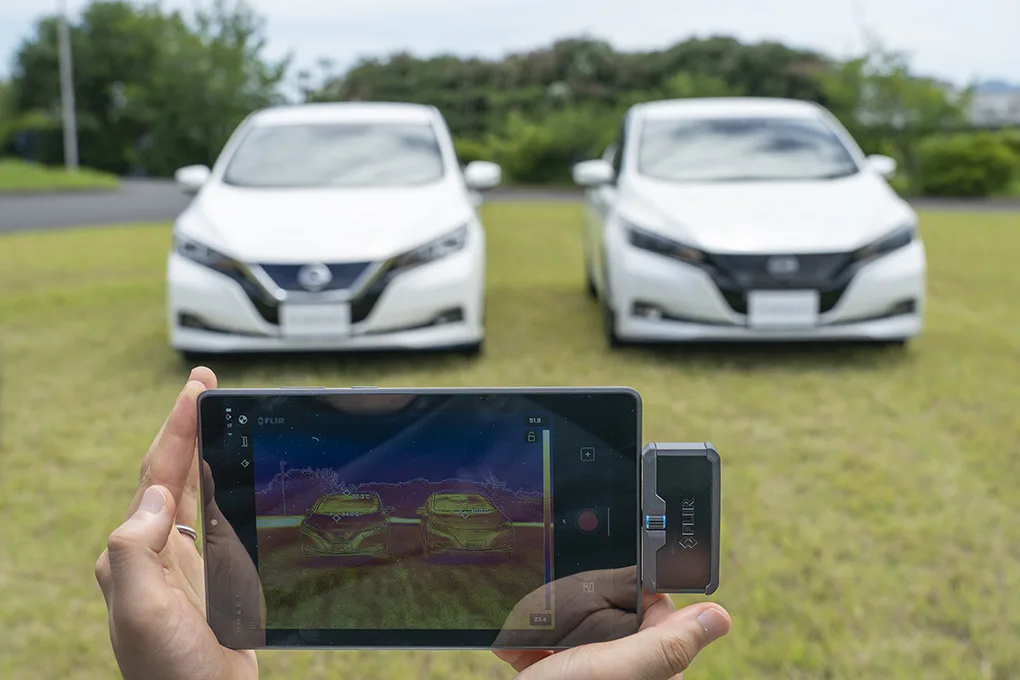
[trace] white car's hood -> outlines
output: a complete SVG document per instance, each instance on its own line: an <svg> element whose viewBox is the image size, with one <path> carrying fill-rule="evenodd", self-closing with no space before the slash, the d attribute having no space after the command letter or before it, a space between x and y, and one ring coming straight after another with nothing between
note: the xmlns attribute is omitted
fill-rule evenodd
<svg viewBox="0 0 1020 680"><path fill-rule="evenodd" d="M621 216L641 226L642 219L647 219L651 228L711 252L728 253L803 253L849 251L875 240L899 225L914 219L914 212L884 181L873 175L862 173L851 177L824 181L772 182L666 183L639 179L623 189L619 204Z"/></svg>
<svg viewBox="0 0 1020 680"><path fill-rule="evenodd" d="M444 184L421 188L375 188L304 190L262 190L240 189L218 184L207 185L180 219L183 229L191 236L242 261L264 263L372 261L388 258L433 240L467 223L473 217L473 209L464 193L456 185Z"/></svg>

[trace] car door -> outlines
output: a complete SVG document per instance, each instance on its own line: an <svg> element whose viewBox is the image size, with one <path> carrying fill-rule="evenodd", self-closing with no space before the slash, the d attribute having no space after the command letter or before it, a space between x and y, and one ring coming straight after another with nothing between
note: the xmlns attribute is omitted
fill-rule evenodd
<svg viewBox="0 0 1020 680"><path fill-rule="evenodd" d="M604 256L605 226L617 199L619 178L622 170L622 161L626 140L626 118L620 128L617 139L605 151L602 158L613 166L615 175L612 183L589 189L587 198L588 208L587 229L585 242L587 261L589 265L589 273L599 292L603 296L606 289Z"/></svg>

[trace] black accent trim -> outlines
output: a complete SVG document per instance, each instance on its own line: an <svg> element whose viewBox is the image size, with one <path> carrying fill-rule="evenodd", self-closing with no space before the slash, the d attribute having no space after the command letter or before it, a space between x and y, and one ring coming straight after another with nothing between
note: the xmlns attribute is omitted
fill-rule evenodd
<svg viewBox="0 0 1020 680"><path fill-rule="evenodd" d="M279 325L279 311L277 302L270 298L268 294L243 267L242 265L228 269L217 269L222 273L240 285L252 304L263 319L268 323L274 325Z"/></svg>
<svg viewBox="0 0 1020 680"><path fill-rule="evenodd" d="M370 315L389 284L400 271L391 269L392 265L387 263L367 288L359 294L358 298L351 300L351 323L358 323L366 320Z"/></svg>
<svg viewBox="0 0 1020 680"><path fill-rule="evenodd" d="M351 263L325 263L332 276L331 280L321 291L348 290L372 263L368 262L353 262ZM306 292L305 288L298 282L298 272L308 264L260 264L261 267L272 280L281 288L286 291Z"/></svg>
<svg viewBox="0 0 1020 680"><path fill-rule="evenodd" d="M256 333L240 331L211 325L205 320L193 314L183 313L179 313L177 322L180 327L199 330L206 332L231 335L239 336L258 337L267 337L262 333Z"/></svg>
<svg viewBox="0 0 1020 680"><path fill-rule="evenodd" d="M854 260L853 253L828 253L824 254L793 255L801 264L801 269L789 278L777 278L768 273L766 263L770 258L783 255L728 255L706 254L706 262L702 267L710 276L731 309L740 314L747 314L747 292L754 290L799 290L808 289L820 291L819 313L829 312L836 306L863 263Z"/></svg>

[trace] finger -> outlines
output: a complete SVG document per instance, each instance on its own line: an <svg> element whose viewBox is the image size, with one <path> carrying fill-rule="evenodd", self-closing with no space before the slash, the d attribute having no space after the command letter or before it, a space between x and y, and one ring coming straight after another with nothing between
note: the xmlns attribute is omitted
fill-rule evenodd
<svg viewBox="0 0 1020 680"><path fill-rule="evenodd" d="M133 608L144 603L143 609L149 611L152 606L157 608L164 602L167 591L162 559L160 553L166 548L170 533L173 529L175 504L173 497L165 487L153 486L144 491L137 510L109 536L107 549L108 573L105 577L107 587L118 602L133 603Z"/></svg>
<svg viewBox="0 0 1020 680"><path fill-rule="evenodd" d="M534 664L552 655L552 651L534 650L494 650L494 654L501 660L509 665L519 673Z"/></svg>
<svg viewBox="0 0 1020 680"><path fill-rule="evenodd" d="M108 606L110 601L111 582L110 577L109 555L107 550L104 549L97 561L95 567L95 576Z"/></svg>
<svg viewBox="0 0 1020 680"><path fill-rule="evenodd" d="M150 448L142 465L139 488L129 507L128 516L133 515L146 488L155 484L166 487L176 500L180 500L195 454L195 444L197 437L197 398L208 387L200 380L189 380L180 394L171 412Z"/></svg>
<svg viewBox="0 0 1020 680"><path fill-rule="evenodd" d="M555 677L562 680L612 680L623 677L635 680L667 680L681 674L703 648L729 631L730 621L728 614L717 605L705 603L688 607L668 616L655 626L619 640L574 648L552 656L540 665L521 673L520 680L542 677Z"/></svg>
<svg viewBox="0 0 1020 680"><path fill-rule="evenodd" d="M192 456L192 463L177 508L177 522L195 528L198 520L199 488L199 474L197 440L197 423L196 425L196 438ZM200 365L192 370L189 381L197 381L202 383L206 389L214 389L217 385L217 378L211 369Z"/></svg>
<svg viewBox="0 0 1020 680"><path fill-rule="evenodd" d="M643 594L642 608L643 610L641 627L646 628L658 625L664 621L667 617L674 613L675 609L674 603L668 595L662 594Z"/></svg>

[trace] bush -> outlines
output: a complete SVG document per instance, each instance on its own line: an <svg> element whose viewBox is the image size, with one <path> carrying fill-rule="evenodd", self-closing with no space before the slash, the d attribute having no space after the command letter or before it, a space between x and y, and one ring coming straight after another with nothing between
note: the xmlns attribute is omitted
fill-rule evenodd
<svg viewBox="0 0 1020 680"><path fill-rule="evenodd" d="M1016 171L1018 162L1017 157L998 135L991 133L977 133L946 136L934 136L924 140L918 147L918 160L923 194L931 196L960 197L985 197L1005 190L1009 187Z"/></svg>
<svg viewBox="0 0 1020 680"><path fill-rule="evenodd" d="M1000 135L1002 142L1012 150L1019 160L1020 158L1020 130L1008 130L1002 132Z"/></svg>
<svg viewBox="0 0 1020 680"><path fill-rule="evenodd" d="M474 161L492 161L494 157L493 151L483 143L474 139L458 138L454 140L455 151L458 159L462 165L466 165Z"/></svg>
<svg viewBox="0 0 1020 680"><path fill-rule="evenodd" d="M540 122L533 122L516 113L509 116L500 136L492 138L488 146L495 152L495 160L501 164L509 177L516 182L530 184L562 184L570 182L570 171L573 164L599 155L610 142L620 124L621 116L610 109L570 108L551 113Z"/></svg>

